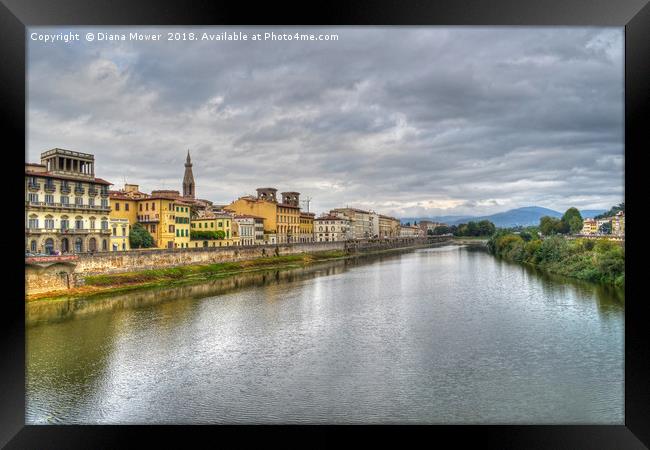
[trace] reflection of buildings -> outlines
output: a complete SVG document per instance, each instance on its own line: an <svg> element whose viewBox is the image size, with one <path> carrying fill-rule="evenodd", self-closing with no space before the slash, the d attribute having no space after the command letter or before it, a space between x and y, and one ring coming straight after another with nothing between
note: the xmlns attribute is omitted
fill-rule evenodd
<svg viewBox="0 0 650 450"><path fill-rule="evenodd" d="M109 227L109 215L110 209L108 195L109 182L94 176L94 155L55 148L41 153L41 164L25 164L26 183L25 187L26 199L26 251L52 254L56 252L64 253L94 251L108 251L111 231Z"/></svg>

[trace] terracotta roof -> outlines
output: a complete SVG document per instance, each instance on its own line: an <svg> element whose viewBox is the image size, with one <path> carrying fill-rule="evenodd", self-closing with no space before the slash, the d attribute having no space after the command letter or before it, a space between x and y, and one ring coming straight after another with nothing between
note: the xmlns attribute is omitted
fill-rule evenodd
<svg viewBox="0 0 650 450"><path fill-rule="evenodd" d="M83 182L93 182L97 184L112 185L114 184L100 178L92 178L88 179L79 177L67 176L55 174L48 172L37 172L25 170L25 174L29 176L60 179L76 181Z"/></svg>

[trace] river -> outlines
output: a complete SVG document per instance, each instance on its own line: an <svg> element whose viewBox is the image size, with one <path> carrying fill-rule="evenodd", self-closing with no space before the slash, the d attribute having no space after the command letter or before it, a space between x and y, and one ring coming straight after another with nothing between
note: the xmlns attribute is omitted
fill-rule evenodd
<svg viewBox="0 0 650 450"><path fill-rule="evenodd" d="M123 424L262 423L593 424L624 424L624 300L622 291L538 273L532 269L496 259L479 248L446 246L397 254L331 262L300 269L259 273L172 289L141 292L56 306L33 313L26 332L26 423Z"/></svg>

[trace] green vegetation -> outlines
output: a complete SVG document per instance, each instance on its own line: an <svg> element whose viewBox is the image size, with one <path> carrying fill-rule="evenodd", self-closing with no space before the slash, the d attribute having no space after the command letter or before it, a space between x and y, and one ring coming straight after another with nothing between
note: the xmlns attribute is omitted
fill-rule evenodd
<svg viewBox="0 0 650 450"><path fill-rule="evenodd" d="M604 239L593 240L589 239L581 239L569 240L559 236L552 236L541 240L535 237L527 241L521 236L504 231L500 231L491 237L487 244L490 252L495 255L515 262L532 264L549 272L589 281L605 283L623 287L625 282L625 275L624 248L617 243Z"/></svg>
<svg viewBox="0 0 650 450"><path fill-rule="evenodd" d="M150 248L156 246L152 236L149 233L140 223L135 223L131 228L129 235L130 248Z"/></svg>
<svg viewBox="0 0 650 450"><path fill-rule="evenodd" d="M209 231L205 230L199 231L192 230L190 233L190 239L195 240L220 240L225 239L225 233L223 230Z"/></svg>
<svg viewBox="0 0 650 450"><path fill-rule="evenodd" d="M626 212L625 211L625 203L623 202L616 206L613 206L608 212L595 216L594 219L600 219L613 216L620 211Z"/></svg>

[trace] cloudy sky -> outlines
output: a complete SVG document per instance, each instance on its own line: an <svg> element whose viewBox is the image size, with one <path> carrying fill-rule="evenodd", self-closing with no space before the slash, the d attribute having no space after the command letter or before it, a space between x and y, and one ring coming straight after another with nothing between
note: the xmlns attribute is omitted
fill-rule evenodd
<svg viewBox="0 0 650 450"><path fill-rule="evenodd" d="M186 152L191 149L198 197L225 204L264 185L312 197L311 212L349 205L404 217L458 214L488 214L522 206L536 205L564 211L568 206L605 209L624 200L624 81L622 28L515 27L503 28L470 27L214 28L30 28L28 34L28 161L37 162L43 150L57 147L95 154L97 175L121 187L125 181L138 184L145 193L153 189L181 189ZM203 33L337 33L337 41L166 41L168 31ZM163 33L163 41L85 41L86 32L127 33ZM48 43L30 40L30 33L80 33L81 41Z"/></svg>

